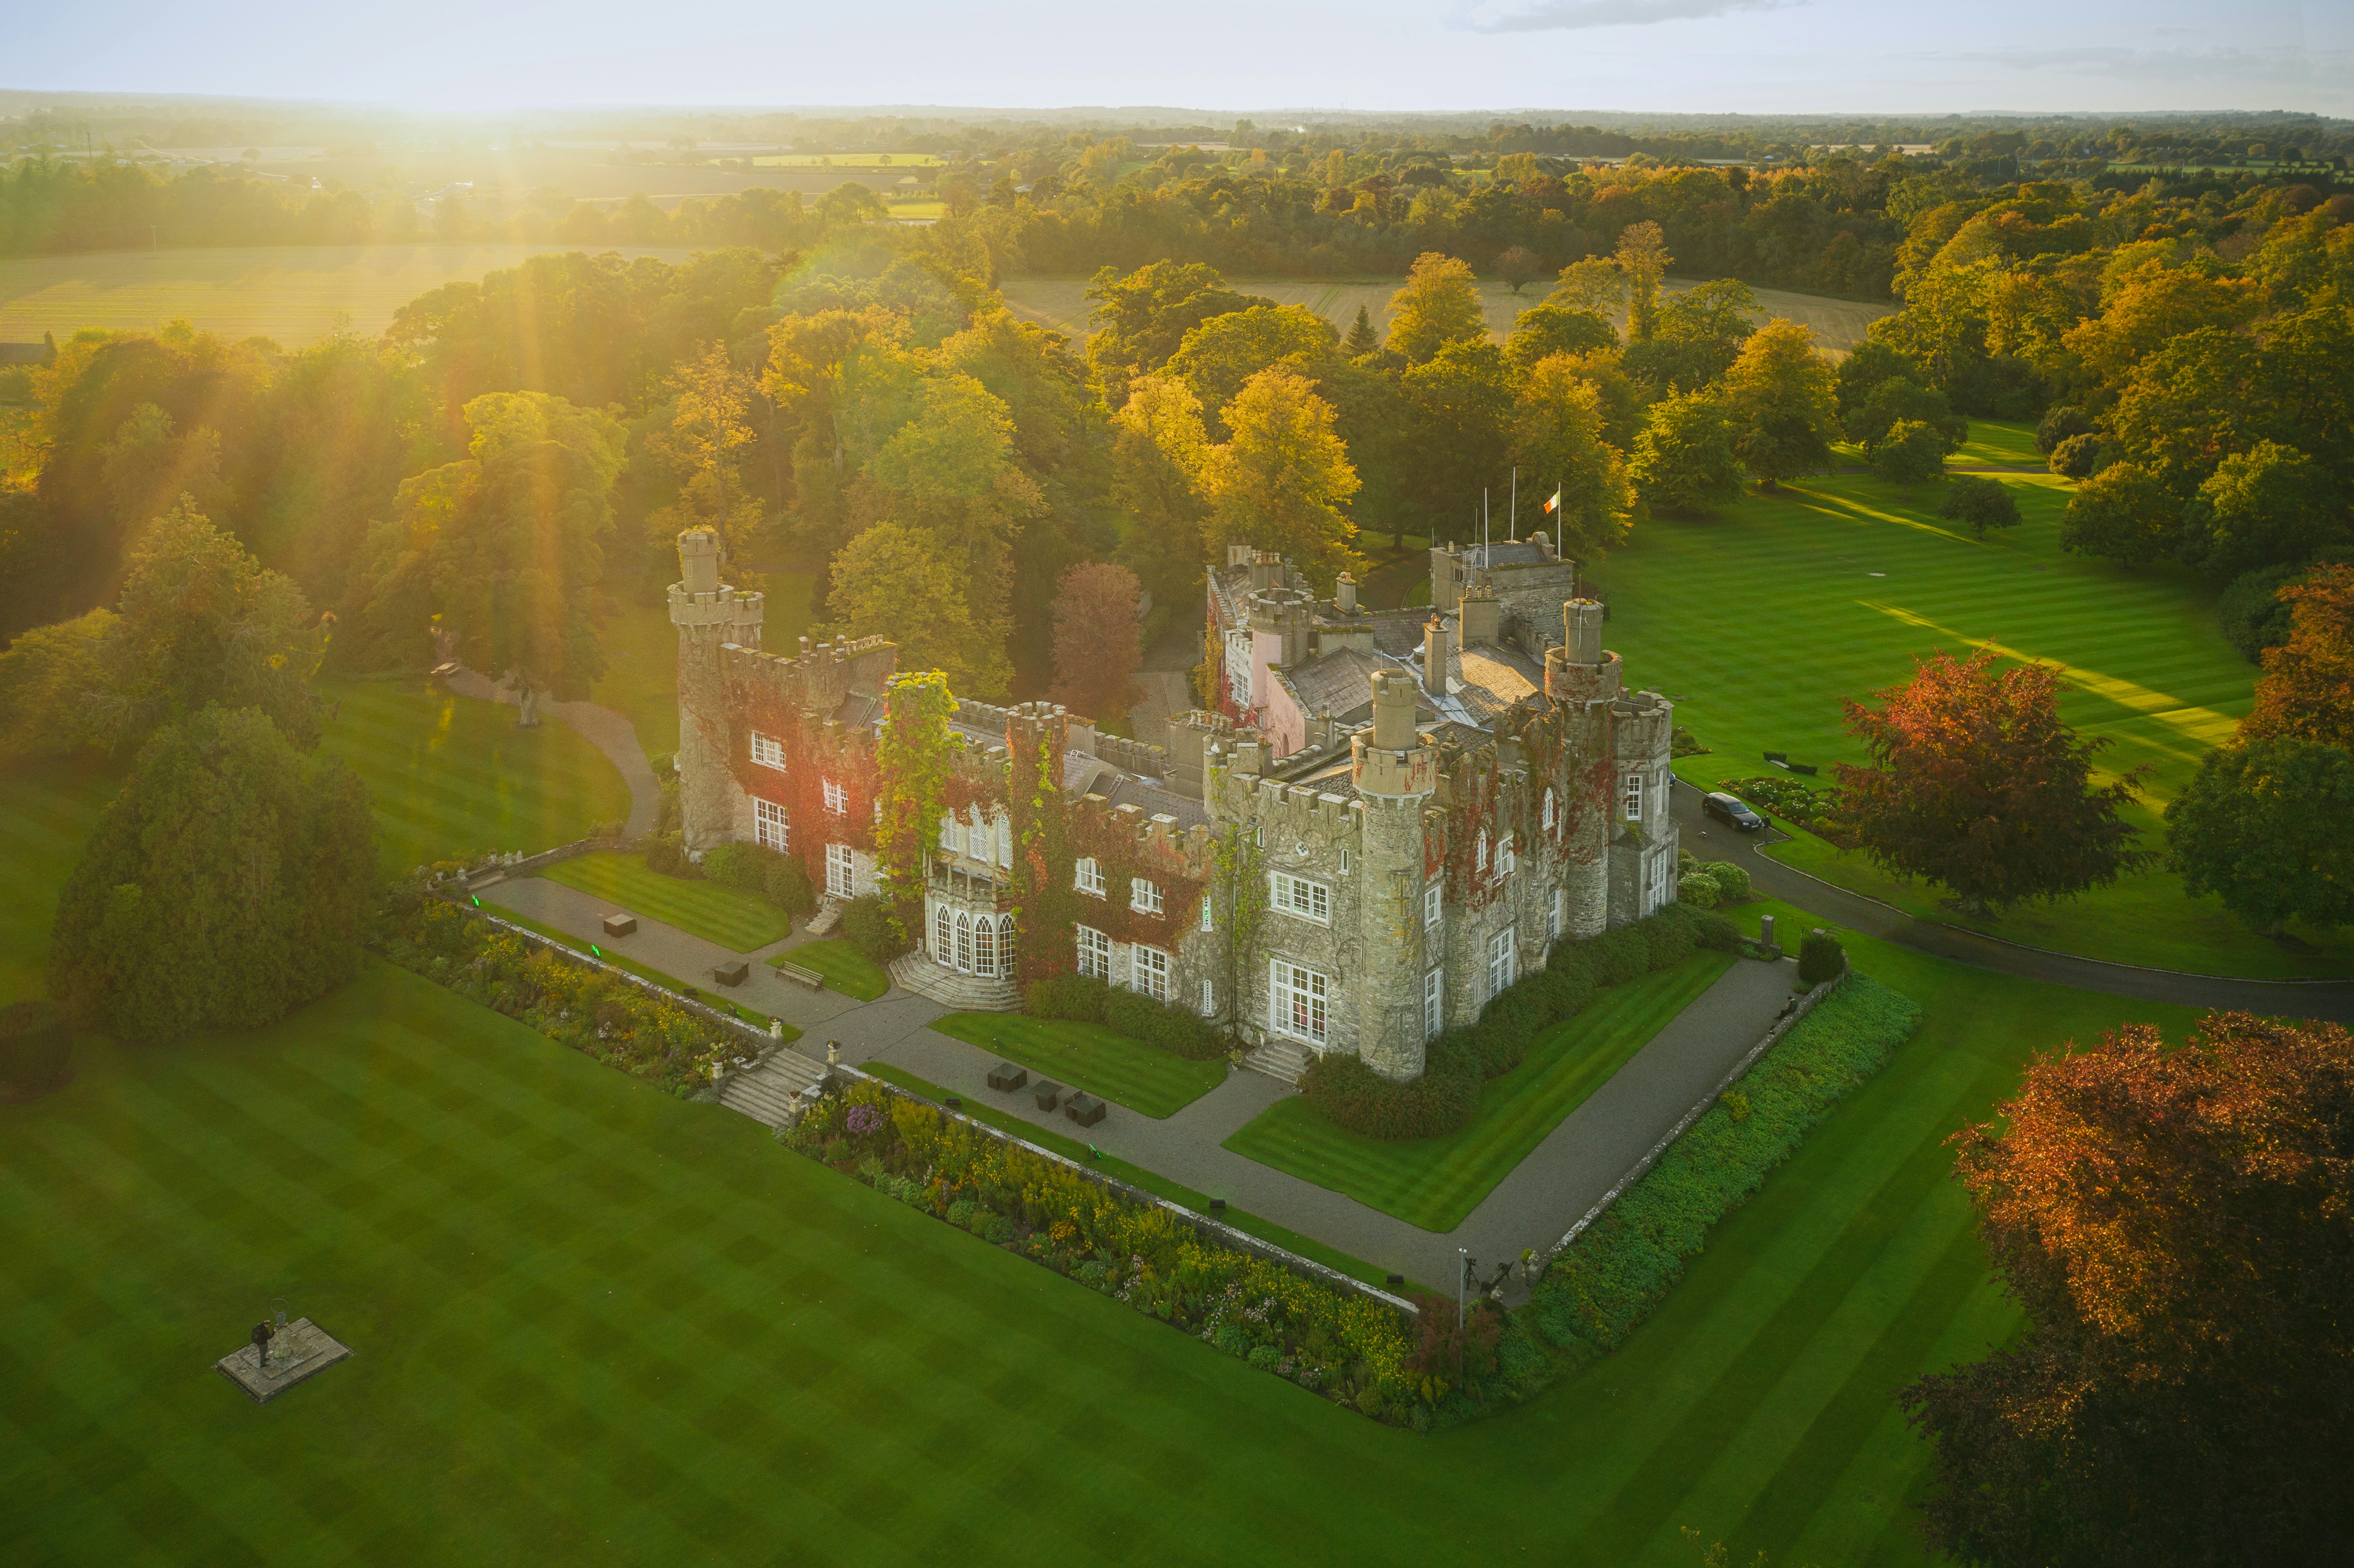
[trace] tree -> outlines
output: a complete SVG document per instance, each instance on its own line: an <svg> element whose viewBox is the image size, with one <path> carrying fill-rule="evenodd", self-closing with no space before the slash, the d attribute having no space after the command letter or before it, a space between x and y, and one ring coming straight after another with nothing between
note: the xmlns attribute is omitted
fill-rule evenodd
<svg viewBox="0 0 2354 1568"><path fill-rule="evenodd" d="M1055 683L1051 699L1098 720L1115 719L1125 714L1140 694L1132 680L1141 660L1141 625L1139 612L1140 585L1134 574L1112 563L1090 562L1076 564L1063 575L1054 609Z"/></svg>
<svg viewBox="0 0 2354 1568"><path fill-rule="evenodd" d="M1500 350L1493 344L1482 340L1452 342L1429 360L1407 369L1399 383L1412 411L1405 440L1411 455L1405 478L1409 493L1429 528L1439 519L1463 516L1479 504L1481 488L1493 483L1507 460L1514 398Z"/></svg>
<svg viewBox="0 0 2354 1568"><path fill-rule="evenodd" d="M139 751L122 791L105 809L60 896L50 948L48 988L86 1022L134 1041L168 1041L206 1027L265 1025L352 977L376 879L374 830L365 790L342 761L298 754L260 709L210 707L159 728Z"/></svg>
<svg viewBox="0 0 2354 1568"><path fill-rule="evenodd" d="M2158 559L2173 552L2180 527L2179 504L2149 471L2136 463L2117 461L2084 481L2068 502L2058 534L2062 550L2111 558L2129 566Z"/></svg>
<svg viewBox="0 0 2354 1568"><path fill-rule="evenodd" d="M2324 548L2343 544L2348 536L2348 508L2338 483L2317 462L2293 448L2264 440L2247 451L2224 457L2183 512L2179 554L2190 564L2229 577L2268 566L2302 564Z"/></svg>
<svg viewBox="0 0 2354 1568"><path fill-rule="evenodd" d="M1392 296L1386 346L1414 366L1429 360L1451 344L1485 342L1487 335L1485 316L1473 272L1467 262L1432 250L1416 258L1405 286Z"/></svg>
<svg viewBox="0 0 2354 1568"><path fill-rule="evenodd" d="M1370 365L1331 358L1301 370L1318 395L1335 408L1335 428L1361 484L1352 503L1352 514L1361 533L1389 533L1399 542L1416 515L1415 502L1415 411L1396 376Z"/></svg>
<svg viewBox="0 0 2354 1568"><path fill-rule="evenodd" d="M1968 524L1977 538L1983 539L1988 528L2003 529L2017 526L2022 519L2009 488L1995 479L1966 475L1953 477L1946 500L1939 515Z"/></svg>
<svg viewBox="0 0 2354 1568"><path fill-rule="evenodd" d="M199 426L178 437L171 416L154 403L143 403L131 412L101 451L101 478L119 525L128 535L171 507L184 494L200 510L217 505L222 498L220 483L221 439L217 431Z"/></svg>
<svg viewBox="0 0 2354 1568"><path fill-rule="evenodd" d="M1766 489L1774 489L1779 481L1830 466L1829 440L1836 429L1832 367L1813 347L1811 330L1793 322L1776 318L1749 336L1725 376L1725 399L1734 452Z"/></svg>
<svg viewBox="0 0 2354 1568"><path fill-rule="evenodd" d="M758 438L748 416L755 388L751 376L734 366L725 344L714 343L675 368L664 387L673 395L668 426L650 434L646 443L684 482L678 501L649 518L649 532L656 545L665 550L677 534L692 527L707 527L718 535L727 557L740 565L748 561L763 514L760 501L741 478L745 452Z"/></svg>
<svg viewBox="0 0 2354 1568"><path fill-rule="evenodd" d="M1563 269L1545 303L1574 311L1589 312L1601 316L1607 323L1614 323L1626 306L1628 278L1612 260L1596 257L1571 263Z"/></svg>
<svg viewBox="0 0 2354 1568"><path fill-rule="evenodd" d="M1876 477L1899 486L1908 496L1914 485L1933 482L1943 475L1946 453L1945 438L1934 427L1919 421L1901 421L1891 427L1872 454L1871 468Z"/></svg>
<svg viewBox="0 0 2354 1568"><path fill-rule="evenodd" d="M1607 318L1595 311L1547 302L1521 313L1503 348L1505 359L1517 374L1524 374L1538 362L1555 354L1582 355L1599 350L1616 350L1618 346L1617 334Z"/></svg>
<svg viewBox="0 0 2354 1568"><path fill-rule="evenodd" d="M98 709L98 698L106 684L106 652L120 622L112 610L99 607L70 621L27 630L0 652L0 756L58 755L109 739Z"/></svg>
<svg viewBox="0 0 2354 1568"><path fill-rule="evenodd" d="M1112 417L1114 500L1129 519L1125 554L1159 597L1192 597L1199 592L1205 558L1202 524L1207 508L1199 486L1207 441L1198 400L1180 379L1155 374L1131 379L1127 404Z"/></svg>
<svg viewBox="0 0 2354 1568"><path fill-rule="evenodd" d="M1557 485L1561 495L1560 544L1564 556L1591 563L1628 537L1635 498L1621 453L1603 439L1600 395L1594 384L1577 376L1572 357L1561 354L1538 362L1525 380L1516 400L1512 422L1512 461L1542 490Z"/></svg>
<svg viewBox="0 0 2354 1568"><path fill-rule="evenodd" d="M2261 664L2264 652L2287 641L2293 626L2292 605L2277 597L2280 588L2304 581L2306 567L2284 565L2257 569L2234 578L2217 599L2216 612L2220 630L2251 663Z"/></svg>
<svg viewBox="0 0 2354 1568"><path fill-rule="evenodd" d="M845 636L884 635L898 645L900 663L908 669L943 669L953 684L968 684L974 672L989 670L1002 654L978 635L966 597L964 577L926 530L885 521L867 528L845 546L833 560L826 610Z"/></svg>
<svg viewBox="0 0 2354 1568"><path fill-rule="evenodd" d="M1212 316L1273 302L1225 289L1218 271L1205 264L1160 260L1123 276L1109 265L1097 270L1085 296L1091 302L1090 322L1095 330L1087 344L1087 366L1108 406L1118 408L1126 402L1128 379L1138 374L1160 370L1177 351L1187 333Z"/></svg>
<svg viewBox="0 0 2354 1568"><path fill-rule="evenodd" d="M1648 341L1654 332L1659 291L1672 260L1668 250L1663 231L1659 224L1648 220L1628 226L1620 234L1615 258L1627 281L1629 319L1628 340L1638 343Z"/></svg>
<svg viewBox="0 0 2354 1568"><path fill-rule="evenodd" d="M1381 339L1372 326L1368 307L1361 302L1351 328L1341 345L1341 355L1352 360L1381 350Z"/></svg>
<svg viewBox="0 0 2354 1568"><path fill-rule="evenodd" d="M1338 338L1329 321L1303 306L1258 306L1210 318L1188 333L1165 370L1182 380L1199 400L1213 434L1223 435L1222 411L1246 380L1272 364L1286 363L1303 367L1331 355Z"/></svg>
<svg viewBox="0 0 2354 1568"><path fill-rule="evenodd" d="M1670 396L1652 406L1631 454L1630 475L1638 493L1648 506L1676 513L1704 515L1739 493L1740 471L1733 445L1731 428L1721 400L1705 393Z"/></svg>
<svg viewBox="0 0 2354 1568"><path fill-rule="evenodd" d="M1967 421L1952 412L1944 393L1903 377L1891 377L1873 387L1844 418L1844 429L1850 440L1863 448L1868 456L1874 453L1894 426L1903 421L1927 425L1939 434L1946 452L1956 450L1967 440Z"/></svg>
<svg viewBox="0 0 2354 1568"><path fill-rule="evenodd" d="M1229 541L1282 552L1327 592L1337 575L1353 566L1354 524L1344 508L1360 483L1334 428L1335 412L1297 372L1278 365L1261 371L1247 380L1226 411L1231 440L1206 450L1202 480L1212 507L1204 535L1206 549L1219 555Z"/></svg>
<svg viewBox="0 0 2354 1568"><path fill-rule="evenodd" d="M1958 1168L1996 1271L2026 1312L2025 1334L1983 1360L1916 1381L1901 1396L1912 1422L1932 1441L1937 1483L1925 1508L1931 1544L1963 1562L2082 1568L2122 1563L2295 1565L2342 1563L2354 1549L2354 1495L2342 1483L2348 1409L2354 1406L2354 1346L2341 1284L2354 1267L2344 1128L2354 1069L2354 1040L2342 1026L2212 1013L2176 1049L2150 1024L2126 1024L2090 1049L2037 1061L1997 1121L1961 1134Z"/></svg>
<svg viewBox="0 0 2354 1568"><path fill-rule="evenodd" d="M1519 294L1526 284L1543 276L1544 269L1541 260L1533 251L1523 246L1516 245L1509 248L1500 254L1496 262L1496 276L1509 285L1514 294Z"/></svg>
<svg viewBox="0 0 2354 1568"><path fill-rule="evenodd" d="M853 180L843 182L816 198L812 210L830 224L853 225L885 219L889 217L888 206L880 194L863 182Z"/></svg>
<svg viewBox="0 0 2354 1568"><path fill-rule="evenodd" d="M2192 896L2212 893L2252 928L2271 933L2293 916L2322 928L2354 922L2354 852L2342 826L2354 817L2354 756L2345 748L2292 736L2252 740L2211 751L2182 794L2168 804L2168 863Z"/></svg>
<svg viewBox="0 0 2354 1568"><path fill-rule="evenodd" d="M1925 877L1947 886L1965 913L1982 915L2022 902L2055 900L2106 885L2150 862L2120 811L2139 797L2140 768L2099 786L2093 782L2093 758L2112 743L2107 737L2084 741L2059 718L2056 673L2045 665L2023 664L1998 671L1993 652L1983 648L1965 661L1939 652L1918 663L1912 680L1873 694L1874 705L1847 701L1845 728L1867 748L1871 765L1834 764L1840 788L1840 819L1872 860L1899 875Z"/></svg>
<svg viewBox="0 0 2354 1568"><path fill-rule="evenodd" d="M88 696L99 731L112 744L133 747L160 724L185 717L211 704L263 710L293 745L307 750L320 736L319 701L308 683L319 666L326 635L292 579L263 568L239 546L182 499L181 504L150 524L133 547L116 618L99 649L100 683Z"/></svg>
<svg viewBox="0 0 2354 1568"><path fill-rule="evenodd" d="M2291 605L2292 627L2287 642L2264 653L2253 708L2239 730L2243 741L2275 736L2302 737L2341 747L2354 748L2354 565L2317 566L2303 583L2280 588L2278 596Z"/></svg>
<svg viewBox="0 0 2354 1568"><path fill-rule="evenodd" d="M1889 380L1903 380L1925 384L1925 376L1912 357L1880 339L1869 338L1854 345L1840 365L1834 376L1838 413L1844 422L1877 387Z"/></svg>

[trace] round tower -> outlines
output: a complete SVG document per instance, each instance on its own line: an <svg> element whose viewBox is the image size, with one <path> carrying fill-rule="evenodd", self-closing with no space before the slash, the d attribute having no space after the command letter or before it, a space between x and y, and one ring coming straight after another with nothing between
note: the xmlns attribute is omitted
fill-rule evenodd
<svg viewBox="0 0 2354 1568"><path fill-rule="evenodd" d="M1564 644L1546 651L1545 691L1557 705L1557 719L1564 727L1564 776L1555 782L1565 803L1563 832L1564 937L1581 939L1599 935L1607 927L1610 895L1608 852L1617 788L1612 705L1620 694L1623 666L1620 656L1601 647L1604 606L1590 599L1572 599L1564 604Z"/></svg>
<svg viewBox="0 0 2354 1568"><path fill-rule="evenodd" d="M719 580L724 558L717 535L708 528L692 528L677 535L682 578L668 588L669 615L678 632L679 746L677 755L684 842L688 850L698 853L733 837L736 799L739 793L729 768L726 748L734 743L725 692L723 648L728 644L758 647L763 609L760 594L737 596Z"/></svg>
<svg viewBox="0 0 2354 1568"><path fill-rule="evenodd" d="M1416 728L1416 682L1402 671L1382 670L1372 676L1373 726L1352 737L1352 782L1363 801L1360 895L1360 955L1357 979L1360 1054L1368 1065L1393 1080L1419 1077L1425 1067L1423 987L1426 963L1424 917L1424 809L1437 787L1436 752Z"/></svg>

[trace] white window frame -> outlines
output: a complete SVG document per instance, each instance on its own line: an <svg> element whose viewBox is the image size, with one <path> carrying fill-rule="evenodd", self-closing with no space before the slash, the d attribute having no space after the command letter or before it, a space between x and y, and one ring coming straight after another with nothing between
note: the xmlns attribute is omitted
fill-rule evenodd
<svg viewBox="0 0 2354 1568"><path fill-rule="evenodd" d="M1443 884L1435 882L1426 885L1424 894L1424 926L1426 930L1434 929L1439 925L1443 916Z"/></svg>
<svg viewBox="0 0 2354 1568"><path fill-rule="evenodd" d="M1204 977L1200 981L1199 991L1200 995L1199 1011L1204 1018L1214 1019L1216 1015L1215 991L1214 980Z"/></svg>
<svg viewBox="0 0 2354 1568"><path fill-rule="evenodd" d="M829 843L826 848L826 879L827 892L830 896L848 898L856 896L855 885L856 878L854 853L847 843Z"/></svg>
<svg viewBox="0 0 2354 1568"><path fill-rule="evenodd" d="M1099 862L1096 857L1081 857L1075 862L1075 890L1098 897L1105 897L1105 884Z"/></svg>
<svg viewBox="0 0 2354 1568"><path fill-rule="evenodd" d="M1013 852L1012 826L1010 816L1002 813L997 816L995 826L996 863L1001 869L1011 869Z"/></svg>
<svg viewBox="0 0 2354 1568"><path fill-rule="evenodd" d="M1641 914L1647 916L1659 911L1674 899L1671 871L1672 860L1663 849L1652 854L1648 877L1648 882Z"/></svg>
<svg viewBox="0 0 2354 1568"><path fill-rule="evenodd" d="M1017 924L1011 915L997 916L996 944L1000 977L1010 978L1016 974Z"/></svg>
<svg viewBox="0 0 2354 1568"><path fill-rule="evenodd" d="M1563 931L1565 898L1563 890L1557 887L1553 890L1549 902L1547 926L1547 940L1549 944L1559 940Z"/></svg>
<svg viewBox="0 0 2354 1568"><path fill-rule="evenodd" d="M1296 917L1324 925L1331 924L1331 890L1329 885L1278 871L1270 873L1270 902L1273 907Z"/></svg>
<svg viewBox="0 0 2354 1568"><path fill-rule="evenodd" d="M1131 946L1131 989L1164 1003L1170 1000L1172 973L1171 955L1164 949L1140 943Z"/></svg>
<svg viewBox="0 0 2354 1568"><path fill-rule="evenodd" d="M787 770L786 755L780 739L757 731L751 731L749 736L749 758L753 765L782 772Z"/></svg>
<svg viewBox="0 0 2354 1568"><path fill-rule="evenodd" d="M844 787L831 779L822 779L822 800L824 808L828 812L838 815L847 815L847 795Z"/></svg>
<svg viewBox="0 0 2354 1568"><path fill-rule="evenodd" d="M790 849L790 821L784 808L776 802L757 796L753 798L754 814L755 843L781 852Z"/></svg>
<svg viewBox="0 0 2354 1568"><path fill-rule="evenodd" d="M1270 959L1269 1028L1273 1033L1320 1047L1326 1043L1330 1027L1331 980L1327 975L1283 959Z"/></svg>
<svg viewBox="0 0 2354 1568"><path fill-rule="evenodd" d="M1200 909L1199 925L1200 930L1206 933L1214 931L1214 902L1206 888L1203 895Z"/></svg>
<svg viewBox="0 0 2354 1568"><path fill-rule="evenodd" d="M1108 934L1090 927L1080 925L1076 927L1076 936L1077 970L1082 977L1108 980L1110 976L1111 947Z"/></svg>
<svg viewBox="0 0 2354 1568"><path fill-rule="evenodd" d="M994 916L984 915L976 917L973 923L974 973L981 978L996 978L1000 972L995 939L998 923Z"/></svg>
<svg viewBox="0 0 2354 1568"><path fill-rule="evenodd" d="M974 952L973 920L969 913L959 911L956 916L956 959L954 967L960 973L974 973Z"/></svg>
<svg viewBox="0 0 2354 1568"><path fill-rule="evenodd" d="M1542 826L1544 831L1551 832L1555 828L1557 821L1556 792L1551 786L1545 789L1543 799L1543 809Z"/></svg>
<svg viewBox="0 0 2354 1568"><path fill-rule="evenodd" d="M933 918L933 956L938 963L952 969L954 965L954 922L952 911L947 904L935 904Z"/></svg>
<svg viewBox="0 0 2354 1568"><path fill-rule="evenodd" d="M959 815L951 810L944 814L941 821L938 842L942 854L960 854L963 849L964 826Z"/></svg>
<svg viewBox="0 0 2354 1568"><path fill-rule="evenodd" d="M1644 813L1645 779L1640 773L1629 773L1625 779L1625 820L1631 822L1642 821Z"/></svg>
<svg viewBox="0 0 2354 1568"><path fill-rule="evenodd" d="M1491 999L1509 988L1517 979L1517 933L1515 926L1509 924L1490 937L1488 946L1488 995Z"/></svg>
<svg viewBox="0 0 2354 1568"><path fill-rule="evenodd" d="M1444 967L1434 967L1426 972L1423 989L1424 1028L1426 1040L1434 1039L1445 1030L1444 999Z"/></svg>
<svg viewBox="0 0 2354 1568"><path fill-rule="evenodd" d="M1507 833L1499 840L1495 850L1493 875L1498 879L1510 875L1516 870L1517 859L1514 835Z"/></svg>
<svg viewBox="0 0 2354 1568"><path fill-rule="evenodd" d="M1131 877L1130 909L1138 913L1158 915L1163 913L1164 896L1161 886L1147 877Z"/></svg>

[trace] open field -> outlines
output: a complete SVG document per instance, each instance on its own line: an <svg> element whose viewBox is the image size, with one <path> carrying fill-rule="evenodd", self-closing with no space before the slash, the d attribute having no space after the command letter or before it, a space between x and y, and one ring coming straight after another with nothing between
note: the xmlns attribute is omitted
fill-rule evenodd
<svg viewBox="0 0 2354 1568"><path fill-rule="evenodd" d="M769 959L770 964L793 962L822 975L831 990L861 1001L873 1001L884 996L890 987L889 974L845 940L837 938L804 943Z"/></svg>
<svg viewBox="0 0 2354 1568"><path fill-rule="evenodd" d="M1565 1118L1735 961L1722 953L1702 953L1675 967L1597 992L1583 1012L1554 1026L1532 1044L1521 1066L1484 1085L1471 1125L1448 1137L1402 1141L1373 1139L1343 1130L1319 1116L1302 1095L1280 1099L1225 1141L1229 1150L1433 1232L1451 1231Z"/></svg>
<svg viewBox="0 0 2354 1568"><path fill-rule="evenodd" d="M918 153L895 154L789 154L755 155L749 161L754 167L764 168L835 169L871 172L883 169L912 169L942 166L947 161L936 154Z"/></svg>
<svg viewBox="0 0 2354 1568"><path fill-rule="evenodd" d="M2047 457L2034 447L2035 422L2011 422L1973 418L1968 420L1969 440L1947 460L1954 465L1980 463L2030 466L2047 469Z"/></svg>
<svg viewBox="0 0 2354 1568"><path fill-rule="evenodd" d="M1942 487L1924 486L1910 498L1868 476L1842 476L1786 484L1776 496L1746 495L1712 520L1652 519L1593 574L1611 605L1606 642L1627 657L1628 681L1677 700L1679 720L1716 754L1679 759L1677 773L1700 785L1766 771L1765 749L1819 766L1862 758L1842 730L1840 703L1905 679L1914 657L1942 649L1958 655L1988 642L2007 655L2056 663L2063 684L2062 715L2080 730L2115 742L2100 760L2111 769L2148 765L2147 808L2135 815L2153 845L2161 832L2156 813L2251 707L2255 672L2220 635L2211 610L2217 586L2171 565L2133 569L2060 553L2056 527L2070 487L2052 475L2006 475L2025 519L2019 528L1979 544L1935 515ZM2316 950L2300 954L2252 935L2212 899L2186 900L2178 878L2158 870L2059 906L2019 910L1996 922L1961 922L2009 939L2123 962L2263 978L2354 972L2354 937L2302 932ZM1793 864L1930 915L1956 918L1814 839L1775 852Z"/></svg>
<svg viewBox="0 0 2354 1568"><path fill-rule="evenodd" d="M63 340L80 328L151 330L177 316L232 339L261 334L289 347L302 346L342 327L370 337L386 328L397 309L434 287L514 266L530 255L580 250L580 245L525 244L196 249L0 259L0 341L38 341L46 331ZM688 249L621 248L620 254L684 261Z"/></svg>
<svg viewBox="0 0 2354 1568"><path fill-rule="evenodd" d="M1361 304L1368 307L1376 332L1386 331L1389 300L1403 284L1403 279L1333 280L1228 278L1229 287L1287 305L1304 305L1331 321L1345 334ZM1842 355L1862 337L1871 322L1893 312L1892 304L1860 302L1760 288L1755 291L1769 316L1787 317L1815 329L1820 347ZM1060 330L1082 343L1090 335L1086 279L1013 278L1002 282L1002 292L1017 315ZM1480 291L1490 334L1500 340L1509 334L1521 311L1542 302L1550 285L1546 281L1530 284L1517 296L1504 283L1482 280ZM1670 278L1665 286L1670 293L1690 288L1702 280Z"/></svg>
<svg viewBox="0 0 2354 1568"><path fill-rule="evenodd" d="M641 854L599 851L557 862L536 873L546 879L610 901L632 913L647 916L740 953L753 951L790 934L790 918L762 899L705 880L672 877L648 869Z"/></svg>
<svg viewBox="0 0 2354 1568"><path fill-rule="evenodd" d="M628 787L610 760L575 731L552 722L528 730L516 726L514 708L452 694L420 676L383 680L321 682L321 690L338 705L337 716L326 726L321 749L349 763L370 791L379 834L380 863L388 874L403 874L418 864L493 851L533 853L578 840L596 824L624 821L631 805Z"/></svg>
<svg viewBox="0 0 2354 1568"><path fill-rule="evenodd" d="M1044 1019L1017 1013L953 1012L932 1022L932 1029L1015 1062L1039 1077L1055 1080L1156 1119L1168 1117L1224 1082L1229 1071L1225 1059L1193 1061L1117 1033L1100 1024Z"/></svg>

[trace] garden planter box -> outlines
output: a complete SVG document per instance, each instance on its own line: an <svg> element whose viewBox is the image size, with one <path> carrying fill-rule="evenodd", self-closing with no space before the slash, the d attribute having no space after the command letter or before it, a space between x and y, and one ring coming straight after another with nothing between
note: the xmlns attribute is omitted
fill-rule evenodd
<svg viewBox="0 0 2354 1568"><path fill-rule="evenodd" d="M1107 1113L1105 1102L1096 1096L1082 1093L1072 1096L1065 1107L1065 1114L1073 1121L1083 1127L1090 1127L1103 1121Z"/></svg>
<svg viewBox="0 0 2354 1568"><path fill-rule="evenodd" d="M1037 1108L1051 1112L1058 1107L1065 1091L1064 1086L1050 1080L1042 1080L1032 1086Z"/></svg>
<svg viewBox="0 0 2354 1568"><path fill-rule="evenodd" d="M721 986L734 987L742 985L748 977L749 969L748 963L739 960L733 963L716 967L712 972L716 982Z"/></svg>
<svg viewBox="0 0 2354 1568"><path fill-rule="evenodd" d="M637 918L631 915L617 913L604 916L601 923L604 935L610 938L620 938L634 934L638 927Z"/></svg>
<svg viewBox="0 0 2354 1568"><path fill-rule="evenodd" d="M1002 1061L991 1069L987 1076L988 1086L993 1090L1003 1092L1018 1091L1028 1083L1027 1070L1011 1062Z"/></svg>

